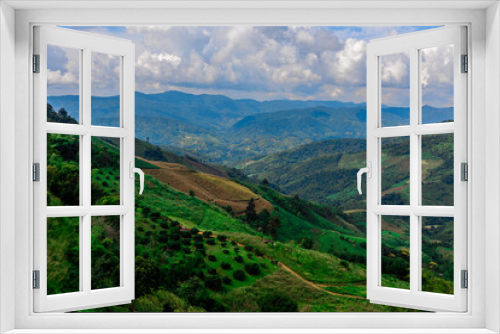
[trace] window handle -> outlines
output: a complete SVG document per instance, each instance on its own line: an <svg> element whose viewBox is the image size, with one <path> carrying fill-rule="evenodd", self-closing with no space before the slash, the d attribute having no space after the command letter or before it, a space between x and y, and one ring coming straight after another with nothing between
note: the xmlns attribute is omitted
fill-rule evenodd
<svg viewBox="0 0 500 334"><path fill-rule="evenodd" d="M137 168L134 167L134 163L133 161L129 163L130 171L130 178L133 179L134 179L135 175L135 173L139 174L140 180L140 189L139 194L142 195L144 188L144 173L141 169Z"/></svg>
<svg viewBox="0 0 500 334"><path fill-rule="evenodd" d="M371 162L367 162L367 167L363 168L360 169L357 173L357 188L360 195L362 194L361 186L362 174L365 173L366 173L368 178L371 178Z"/></svg>

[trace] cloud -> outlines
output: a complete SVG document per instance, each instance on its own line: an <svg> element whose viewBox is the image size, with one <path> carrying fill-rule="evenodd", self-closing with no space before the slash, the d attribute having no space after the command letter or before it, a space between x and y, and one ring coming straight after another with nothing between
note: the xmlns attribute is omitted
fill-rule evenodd
<svg viewBox="0 0 500 334"><path fill-rule="evenodd" d="M307 26L264 27L254 26L132 26L128 27L77 27L76 29L111 35L132 40L136 46L136 89L146 93L156 93L171 89L176 89L193 93L213 93L224 94L234 98L277 99L283 98L304 99L337 99L345 101L365 102L366 68L366 46L371 39L420 30L428 27L329 27ZM388 60L382 75L385 81L387 100L400 105L406 101L401 93L407 86L408 69L404 59L400 56ZM441 95L451 84L451 80L439 78L441 66L428 67L424 83L430 87L441 87ZM108 72L108 77L100 75L98 79L103 94L114 90L115 83L110 76L116 69L113 64L108 63L100 70ZM427 57L434 64L435 55L430 50ZM434 104L438 99L435 93L432 98ZM109 89L104 87L107 81Z"/></svg>
<svg viewBox="0 0 500 334"><path fill-rule="evenodd" d="M120 94L120 82L121 64L120 57L114 55L92 52L91 59L91 65L92 69L91 74L91 92L93 96L111 96Z"/></svg>
<svg viewBox="0 0 500 334"><path fill-rule="evenodd" d="M47 83L48 95L79 95L79 81L80 59L80 50L68 48L58 46L48 45L47 50Z"/></svg>
<svg viewBox="0 0 500 334"><path fill-rule="evenodd" d="M454 50L453 45L444 45L431 48L424 49L421 51L422 59L422 69L421 73L422 91L422 105L443 106L453 106L453 56Z"/></svg>

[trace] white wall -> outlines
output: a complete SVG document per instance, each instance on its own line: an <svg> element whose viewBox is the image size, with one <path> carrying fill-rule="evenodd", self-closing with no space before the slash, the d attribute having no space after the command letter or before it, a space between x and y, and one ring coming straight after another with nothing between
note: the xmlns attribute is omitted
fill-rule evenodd
<svg viewBox="0 0 500 334"><path fill-rule="evenodd" d="M500 248L498 242L500 231L500 136L500 45L500 7L497 3L487 8L486 23L486 71L491 74L486 77L486 132L488 140L485 146L486 157L485 172L487 176L486 190L486 216L489 221L486 225L486 247L488 251L486 255L494 258L493 265L486 266L486 306L486 328L500 333L500 286L499 282L500 272Z"/></svg>
<svg viewBox="0 0 500 334"><path fill-rule="evenodd" d="M13 81L15 77L15 59L14 55L15 45L15 11L8 5L0 2L0 124L0 255L0 259L5 259L4 254L14 254L14 240L12 236L14 232L15 212L14 198L15 186L14 178L15 158L14 142L15 114L15 87ZM0 333L14 328L14 304L15 300L14 289L15 284L14 277L14 259L0 262L0 314Z"/></svg>

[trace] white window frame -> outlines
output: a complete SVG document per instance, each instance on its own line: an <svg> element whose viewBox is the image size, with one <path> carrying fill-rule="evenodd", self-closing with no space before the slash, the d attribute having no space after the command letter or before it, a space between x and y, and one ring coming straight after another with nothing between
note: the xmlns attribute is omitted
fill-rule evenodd
<svg viewBox="0 0 500 334"><path fill-rule="evenodd" d="M467 182L461 180L461 163L467 163L467 133L466 129L467 101L467 73L461 73L461 56L467 54L466 28L462 26L433 28L429 30L377 39L367 45L367 165L371 167L371 177L367 179L367 298L372 302L388 305L401 306L411 305L417 309L435 311L442 310L464 312L467 308L467 290L461 287L461 270L467 270L467 240L466 236L467 220ZM453 45L453 78L454 122L431 124L422 124L422 117L421 50L442 45ZM422 267L422 220L424 216L433 217L453 217L454 294L433 293L422 291L421 283ZM434 206L422 205L422 156L421 147L422 135L453 134L454 142L454 206ZM385 287L381 285L382 269L382 215L404 216L409 217L410 257L410 290ZM381 58L386 55L399 54L407 51L409 58L409 124L404 126L382 126L382 111ZM409 155L410 201L409 205L383 205L381 200L382 188L382 142L384 138L398 138L403 136L409 139Z"/></svg>
<svg viewBox="0 0 500 334"><path fill-rule="evenodd" d="M39 164L39 181L33 184L34 216L34 270L39 270L39 289L34 289L34 312L72 311L98 307L130 303L134 299L135 255L135 198L133 173L135 154L135 46L131 41L58 27L36 26L34 30L34 53L39 55L39 73L33 74L34 92L34 162ZM68 124L47 122L45 111L47 107L47 45L54 45L72 48L80 53L79 98L80 96L79 124ZM75 292L47 295L47 218L72 217L79 219L79 290ZM80 202L78 206L69 206L47 207L47 134L79 135L79 176ZM91 285L91 235L91 219L94 217L120 215L120 282L118 287L92 290ZM91 97L92 55L93 51L119 57L120 65L120 89L119 126L115 127L97 126L91 124ZM91 205L91 139L95 136L117 138L120 142L119 150L120 154L120 205Z"/></svg>
<svg viewBox="0 0 500 334"><path fill-rule="evenodd" d="M174 1L162 5L169 8L144 10L131 9L97 10L91 8L121 6L106 1L94 2L26 2L9 1L1 4L0 23L1 67L9 76L0 78L1 118L15 128L15 147L9 141L8 132L0 132L0 158L15 158L15 165L0 159L0 182L2 182L0 204L2 211L0 261L2 275L0 282L2 331L16 328L15 333L36 333L38 329L62 329L65 334L84 328L93 333L103 332L107 329L127 329L130 334L141 324L142 329L167 328L163 332L182 332L174 328L192 328L193 332L232 333L252 328L256 331L279 333L281 328L296 329L295 333L375 332L392 333L414 332L417 327L421 333L439 332L488 333L500 331L500 302L499 291L500 263L498 259L500 239L499 221L500 177L498 170L500 159L499 145L500 69L500 13L497 2L450 2L444 1L422 2L406 1L397 3L398 9L391 9L395 2L373 1L366 9L367 1L340 1L333 3L298 1L291 2L271 1L266 4L222 4L218 2L183 4ZM392 25L402 24L409 25L463 24L469 26L469 42L470 70L468 100L469 118L468 122L470 165L469 197L468 266L470 273L468 295L469 307L466 313L401 314L342 313L321 314L34 314L31 284L32 256L32 184L30 180L31 171L32 141L32 77L29 71L32 40L32 26L36 24L99 25L165 24L178 25ZM7 210L9 190L4 189L3 184L14 184L5 173L15 169L15 220L7 221L14 214ZM8 83L15 77L15 100L5 95L14 90ZM163 6L146 1L141 5L133 2L132 7ZM41 10L49 6L70 6L64 10ZM9 4L16 7L33 8L14 12ZM5 114L6 109L15 110L15 116ZM492 172L486 184L486 172ZM15 289L6 284L15 282ZM15 45L11 32L15 30ZM16 59L12 59L14 45ZM9 66L15 66L15 74Z"/></svg>

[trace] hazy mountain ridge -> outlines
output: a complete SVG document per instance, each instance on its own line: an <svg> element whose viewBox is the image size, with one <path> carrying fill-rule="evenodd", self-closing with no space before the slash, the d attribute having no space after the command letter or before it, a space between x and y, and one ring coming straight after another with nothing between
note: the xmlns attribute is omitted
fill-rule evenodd
<svg viewBox="0 0 500 334"><path fill-rule="evenodd" d="M290 100L258 101L249 99L235 100L222 95L195 95L174 91L168 91L160 94L147 94L136 92L136 133L137 137L163 147L177 147L182 150L195 151L207 157L214 162L236 165L241 161L246 161L256 157L294 148L304 144L334 138L363 138L366 134L366 106L362 103L331 101L310 101ZM117 116L118 96L92 98L92 119L99 125L117 125ZM408 108L384 107L382 121L384 126L408 125ZM64 107L70 116L78 120L79 96L49 96L48 101L57 109ZM424 105L423 112L424 123L439 122L453 118L453 108L435 108Z"/></svg>

